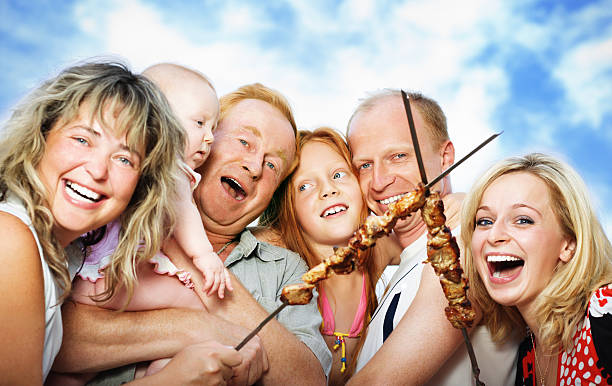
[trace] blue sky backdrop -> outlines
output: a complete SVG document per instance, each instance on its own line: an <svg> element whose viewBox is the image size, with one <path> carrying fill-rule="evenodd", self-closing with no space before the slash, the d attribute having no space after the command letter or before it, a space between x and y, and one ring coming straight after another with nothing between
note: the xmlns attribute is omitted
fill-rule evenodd
<svg viewBox="0 0 612 386"><path fill-rule="evenodd" d="M325 125L343 131L354 108L367 92L387 87L421 91L439 102L447 115L449 130L459 157L492 133L503 130L504 134L453 174L454 190L465 191L480 173L496 159L537 150L557 155L576 167L586 181L609 238L612 233L612 60L612 1L379 1L370 0L336 1L301 0L271 1L28 1L0 0L0 121L8 119L12 107L34 87L66 66L94 56L123 59L137 72L156 62L169 61L193 67L210 76L220 96L246 83L260 82L284 92L294 106L298 127L310 129Z"/></svg>

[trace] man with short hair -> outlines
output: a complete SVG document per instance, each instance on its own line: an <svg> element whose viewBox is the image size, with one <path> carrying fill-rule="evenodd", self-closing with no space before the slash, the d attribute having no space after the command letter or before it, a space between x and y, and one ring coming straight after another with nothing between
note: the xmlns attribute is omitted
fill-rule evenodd
<svg viewBox="0 0 612 386"><path fill-rule="evenodd" d="M357 360L357 372L350 382L357 384L422 384L426 382L438 385L472 384L470 361L464 348L457 349L462 344L462 334L449 323L444 312L447 303L438 279L430 265L421 263L427 258L426 250L427 228L420 215L416 214L397 222L390 237L396 251L401 251L399 266L390 281L369 324L364 344ZM366 99L357 107L348 124L347 136L362 191L368 206L377 216L383 214L390 204L415 188L421 179L402 97L399 90L384 90ZM445 115L435 101L418 93L408 93L409 99L427 179L433 179L454 163L454 147L448 136ZM487 385L513 383L516 347L493 347L487 331L477 327L472 336L483 379ZM462 194L453 194L448 176L431 188L440 191L445 206L446 224L458 235Z"/></svg>
<svg viewBox="0 0 612 386"><path fill-rule="evenodd" d="M235 275L232 279L234 290L221 300L214 296L202 298L208 312L180 309L170 309L116 314L99 308L80 305L64 307L66 338L55 368L60 371L76 372L113 367L130 363L172 356L186 345L211 338L233 346L281 303L279 298L284 285L300 282L308 267L299 256L289 251L260 242L245 228L258 217L268 204L275 190L295 166L295 139L296 127L288 102L281 94L260 84L255 84L242 87L221 99L220 119L209 158L199 171L204 175L194 194L208 238L227 268ZM239 384L254 383L263 371L262 382L270 384L280 384L299 379L299 384L323 384L331 365L331 355L318 330L321 320L314 299L309 305L287 307L258 334L269 362L269 372L262 368L262 360L257 358L241 366L233 381ZM182 268L197 272L175 243L169 241L163 250ZM250 372L250 363L257 368ZM201 279L194 275L195 284Z"/></svg>

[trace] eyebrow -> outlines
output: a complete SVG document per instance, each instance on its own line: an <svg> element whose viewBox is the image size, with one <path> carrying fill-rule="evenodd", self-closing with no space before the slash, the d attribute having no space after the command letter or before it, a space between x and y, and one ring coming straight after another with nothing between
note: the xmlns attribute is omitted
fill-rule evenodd
<svg viewBox="0 0 612 386"><path fill-rule="evenodd" d="M278 157L283 161L288 164L288 159L286 153L287 153L285 150L281 149L271 154L273 154ZM244 129L251 132L255 135L260 138L264 138L263 137L259 129L253 126L243 126L243 130Z"/></svg>
<svg viewBox="0 0 612 386"><path fill-rule="evenodd" d="M255 135L261 138L262 136L262 135L259 129L253 126L243 126L243 130L244 129L251 132Z"/></svg>
<svg viewBox="0 0 612 386"><path fill-rule="evenodd" d="M404 153L410 156L414 156L415 152L413 147L409 148L405 148L405 146L393 145L383 149L385 156L389 154L400 153ZM369 157L357 155L352 157L352 162L361 162L373 160L373 157Z"/></svg>
<svg viewBox="0 0 612 386"><path fill-rule="evenodd" d="M519 203L512 206L513 209L522 208L527 208L532 210L539 214L541 216L542 216L541 212L534 207L531 206L526 204L520 203Z"/></svg>
<svg viewBox="0 0 612 386"><path fill-rule="evenodd" d="M101 138L101 134L97 131L92 128L93 127L82 125L84 124L80 124L76 126L75 127L83 129L88 132L92 134L94 136L98 138ZM139 156L140 158L141 156L138 152L131 150L127 144L125 144L121 143L120 147L121 149Z"/></svg>
<svg viewBox="0 0 612 386"><path fill-rule="evenodd" d="M524 208L530 209L534 211L540 215L541 216L542 216L541 212L534 207L531 206L526 204L520 203L512 205L512 207L513 209ZM484 206L479 206L476 211L482 210L486 210L490 211L491 210L489 206L483 205Z"/></svg>

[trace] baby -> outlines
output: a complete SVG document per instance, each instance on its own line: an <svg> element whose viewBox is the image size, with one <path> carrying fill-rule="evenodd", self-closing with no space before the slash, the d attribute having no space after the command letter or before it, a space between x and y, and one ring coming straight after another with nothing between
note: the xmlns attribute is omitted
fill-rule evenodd
<svg viewBox="0 0 612 386"><path fill-rule="evenodd" d="M157 85L165 95L175 115L185 129L187 141L184 156L180 163L185 174L178 188L179 200L176 204L177 221L172 235L180 246L203 274L202 290L208 295L216 293L223 299L225 289L233 290L228 272L208 240L197 208L192 198L192 192L202 177L194 170L203 164L209 154L219 114L219 104L215 90L205 76L195 71L178 65L163 63L149 68L142 73ZM177 307L202 309L201 299L191 290L194 286L188 273L178 269L161 250L151 261L139 264L136 268L138 279L133 295L126 307L125 311L136 311ZM103 269L107 265L119 239L120 222L116 221L107 225L101 240L93 243L88 242L86 259L75 280L71 297L80 304L100 305L90 298L104 291ZM47 379L47 384L68 385L84 384L96 374L54 374ZM112 309L122 309L128 299L125 291L120 290L107 302L102 303L102 307ZM153 361L144 375L150 375L160 370L170 359ZM187 288L175 285L177 277Z"/></svg>
<svg viewBox="0 0 612 386"><path fill-rule="evenodd" d="M202 177L194 170L203 164L209 154L211 145L214 139L212 133L217 123L219 112L219 104L215 90L205 76L195 71L174 64L162 63L150 67L142 73L157 85L165 95L175 115L179 120L186 132L187 141L183 159L179 161L184 176L177 187L179 198L176 204L177 221L172 235L187 255L193 259L194 265L202 272L204 279L203 290L209 295L217 292L220 299L224 297L225 288L232 290L229 274L208 240L197 208L192 197L192 193ZM117 243L120 224L115 222L108 225L102 240L88 247L88 256L78 276L93 283L103 277L102 270L107 264ZM176 275L189 289L193 287L189 274L178 269L164 253L160 252L149 262L155 264L155 272L161 274ZM142 304L137 292L125 310L133 311L153 308L146 301ZM138 281L141 290L144 283ZM116 302L121 296L114 298Z"/></svg>
<svg viewBox="0 0 612 386"><path fill-rule="evenodd" d="M192 198L192 193L202 177L193 170L202 165L210 153L210 147L214 139L212 133L216 126L219 115L219 103L215 90L205 76L192 70L172 64L158 64L147 69L142 73L157 85L167 98L173 111L186 131L187 142L181 166L186 178L182 180L179 189L180 198L176 205L177 220L173 236L186 254L193 259L194 264L201 272L205 279L203 289L209 295L217 291L219 298L223 298L225 288L232 290L229 274L214 251L206 235L199 212ZM158 269L164 266L162 262L170 263L163 254L159 254Z"/></svg>

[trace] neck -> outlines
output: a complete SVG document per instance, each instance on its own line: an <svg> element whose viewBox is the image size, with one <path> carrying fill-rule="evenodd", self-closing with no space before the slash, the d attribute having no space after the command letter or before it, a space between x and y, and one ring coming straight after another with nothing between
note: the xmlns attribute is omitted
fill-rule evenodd
<svg viewBox="0 0 612 386"><path fill-rule="evenodd" d="M538 326L539 324L536 319L535 314L534 305L534 301L518 306L517 304L517 309L525 321L525 322L534 335L538 338Z"/></svg>
<svg viewBox="0 0 612 386"><path fill-rule="evenodd" d="M224 245L229 242L236 240L239 236L239 234L221 234L213 232L209 232L207 229L206 233L208 237L209 241L213 247L213 250L216 251L220 249Z"/></svg>
<svg viewBox="0 0 612 386"><path fill-rule="evenodd" d="M328 257L334 254L334 246L341 247L346 246L348 242L348 238L347 240L336 245L328 245L320 244L307 240L310 244L312 249L316 256L318 262L321 262Z"/></svg>
<svg viewBox="0 0 612 386"><path fill-rule="evenodd" d="M403 249L410 245L420 238L427 230L425 223L421 219L419 213L416 213L410 218L398 221L398 222L394 228L393 231ZM414 224L406 224L407 220Z"/></svg>
<svg viewBox="0 0 612 386"><path fill-rule="evenodd" d="M80 234L76 234L76 235L69 232L66 232L61 230L55 229L53 233L56 238L62 247L62 248L66 248L69 244L80 236Z"/></svg>

